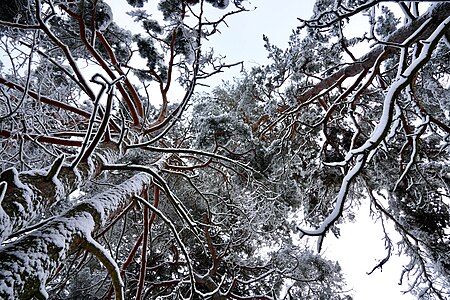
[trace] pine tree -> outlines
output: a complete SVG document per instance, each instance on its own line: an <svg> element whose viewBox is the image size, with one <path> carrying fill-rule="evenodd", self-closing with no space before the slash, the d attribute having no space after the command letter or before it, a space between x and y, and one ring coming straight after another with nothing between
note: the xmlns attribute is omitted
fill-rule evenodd
<svg viewBox="0 0 450 300"><path fill-rule="evenodd" d="M115 23L111 8L102 0L62 1L8 1L1 4L0 25L2 64L0 71L0 133L2 154L0 180L0 297L6 299L157 299L279 299L349 299L339 264L321 257L321 243L329 232L339 236L339 223L351 218L357 210L356 202L367 197L377 218L392 221L403 242L395 246L386 233L387 256L372 271L382 267L396 250L412 259L399 278L413 278L409 291L421 298L444 299L450 293L449 222L448 82L450 3L437 1L421 7L418 3L398 3L402 19L381 1L317 0L313 18L302 22L292 34L288 50L281 50L264 37L271 64L250 70L233 84L220 86L208 93L195 93L202 80L239 63L224 64L201 44L237 12L245 13L245 1L198 1L162 0L157 3L164 20L155 20L143 1L126 1L135 8L130 14L143 27L142 33L131 33ZM350 37L346 30L354 16L367 15L368 30L364 36ZM318 240L318 251L309 249L298 237L312 236ZM374 44L360 59L353 52L354 47L366 43ZM223 9L223 18L211 20L206 6ZM177 102L172 91L177 84L185 90Z"/></svg>

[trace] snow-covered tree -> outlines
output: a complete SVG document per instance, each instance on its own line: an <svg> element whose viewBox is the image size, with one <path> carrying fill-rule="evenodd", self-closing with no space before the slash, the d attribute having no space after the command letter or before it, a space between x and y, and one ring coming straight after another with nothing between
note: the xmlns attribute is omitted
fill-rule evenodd
<svg viewBox="0 0 450 300"><path fill-rule="evenodd" d="M297 216L297 226L300 236L316 237L319 253L326 234L330 232L340 236L339 223L353 218L362 199L370 200L373 215L383 227L388 219L403 239L397 245L392 241L389 230L385 230L386 257L375 265L371 273L386 264L394 253L409 256L410 262L399 275L400 283L409 281L409 291L423 299L446 299L450 293L449 227L450 223L449 194L449 93L449 3L444 1L424 4L408 2L384 5L383 1L316 1L314 15L310 20L300 20L301 24L291 36L289 48L284 51L265 38L271 64L255 68L226 92L237 103L234 109L236 121L230 125L230 112L208 120L209 124L202 127L202 131L212 128L232 128L246 124L251 136L245 146L263 150L263 154L253 156L263 158L260 171L274 181L279 179L282 184L282 193L273 185L271 191L278 191L280 196L291 191L289 206ZM367 18L367 29L359 37L352 28L354 18ZM226 145L242 145L242 141L229 134L225 137ZM366 54L357 58L363 48L369 49Z"/></svg>
<svg viewBox="0 0 450 300"><path fill-rule="evenodd" d="M163 17L157 21L143 1L128 1L131 16L143 26L141 32L133 34L116 24L110 6L103 0L59 1L2 1L0 20L2 66L0 80L1 99L0 112L1 161L0 188L0 298L5 299L130 299L180 298L203 299L261 299L277 297L288 287L290 294L304 295L311 298L338 299L343 283L339 265L293 243L291 235L295 227L285 219L290 206L267 186L258 157L225 152L219 131L205 127L201 134L197 131L216 116L218 124L224 123L211 106L188 112L189 106L194 104L194 90L202 80L236 64L224 64L202 45L204 39L215 33L226 19L246 10L240 1L197 1L161 0L157 6ZM229 115L231 130L240 135L243 143L248 141L246 124L237 127L235 116ZM223 9L223 16L215 20L207 14L214 8ZM174 86L184 87L184 94L173 93Z"/></svg>
<svg viewBox="0 0 450 300"><path fill-rule="evenodd" d="M396 249L412 258L399 278L412 278L410 291L423 298L445 299L449 293L449 217L448 88L450 3L438 1L422 6L415 2L400 2L383 7L385 1L317 0L313 18L302 21L291 37L289 49L283 51L264 39L272 64L247 71L236 83L218 87L208 93L194 93L203 80L238 63L225 64L202 44L225 25L224 21L246 11L245 1L158 0L159 19L144 1L127 0L133 18L142 25L141 33L132 33L117 25L107 0L36 0L32 1L10 1L0 4L0 51L2 63L0 71L0 169L0 298L8 299L254 299L347 299L339 264L320 257L321 243L329 231L339 236L339 223L353 217L360 199L370 199L375 217L392 221L403 240L395 246L386 232L387 257L373 268L381 268ZM364 36L350 36L347 28L357 16L366 16L368 28ZM297 238L317 235L318 252ZM353 48L371 43L368 53L358 59ZM220 8L224 15L216 20L207 13ZM173 93L181 87L185 94Z"/></svg>

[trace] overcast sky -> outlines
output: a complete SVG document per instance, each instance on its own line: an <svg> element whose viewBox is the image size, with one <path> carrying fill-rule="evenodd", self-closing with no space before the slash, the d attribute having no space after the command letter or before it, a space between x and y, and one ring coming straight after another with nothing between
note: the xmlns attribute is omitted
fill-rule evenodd
<svg viewBox="0 0 450 300"><path fill-rule="evenodd" d="M256 8L248 12L232 16L227 20L228 28L223 25L221 28L221 34L212 36L208 45L214 46L215 53L225 55L228 63L243 61L245 68L249 69L254 66L268 64L267 53L264 47L263 34L267 36L271 43L283 49L287 48L289 37L293 29L300 24L297 18L307 18L311 16L314 0L279 0L275 1L267 0L254 0L245 2L245 6L249 9ZM227 74L221 74L212 80L219 83L221 79L228 80L239 75L239 68L236 68ZM216 9L214 11L218 16L223 12Z"/></svg>
<svg viewBox="0 0 450 300"><path fill-rule="evenodd" d="M402 267L408 260L404 257L393 256L389 262L383 267L383 271L377 270L370 276L366 274L387 254L384 246L382 229L379 224L375 225L369 217L369 207L366 203L361 208L355 222L340 226L341 230L341 238L337 239L330 233L325 240L323 250L327 257L334 260L338 260L345 274L349 289L352 289L356 300L402 299L401 300L416 299L411 294L405 295L401 292L409 288L405 285L399 287L398 283ZM298 17L308 19L312 14L314 0L253 0L244 4L249 8L256 7L256 9L246 13L233 16L227 20L228 28L223 24L220 28L221 34L216 35L211 38L208 45L215 48L214 53L226 56L226 62L231 63L243 61L245 68L249 69L253 66L267 64L267 53L264 48L263 34L269 37L271 43L283 49L288 46L288 40L292 30L299 24ZM116 4L119 1L105 0L112 6L115 19L117 23L134 32L139 29L125 13L124 6ZM240 67L216 76L207 83L213 86L220 84L222 80L232 81L233 77L239 76ZM214 9L209 12L220 16L224 11ZM352 27L359 29L359 25ZM150 1L154 6L155 1Z"/></svg>
<svg viewBox="0 0 450 300"><path fill-rule="evenodd" d="M399 286L398 284L402 266L408 262L407 258L394 255L388 263L383 267L383 271L377 270L371 275L366 275L386 254L381 226L373 222L369 216L369 207L366 203L361 208L355 223L351 223L341 226L342 237L337 240L332 234L328 235L324 243L324 253L328 258L339 261L345 274L349 287L353 289L356 300L403 299L416 299L411 295L402 293L409 288L405 285ZM232 17L227 22L230 28L222 27L221 34L213 37L210 42L215 48L215 52L226 55L228 62L243 61L246 68L261 64L268 64L267 53L264 48L263 34L269 37L270 42L284 50L287 46L290 34L294 28L299 25L298 17L306 19L312 15L314 0L254 0L248 7L258 7L253 11ZM239 76L239 69L216 77L214 82L220 82L220 80L230 80L235 76ZM358 24L352 27L360 30L359 22L364 22L364 18L358 18Z"/></svg>

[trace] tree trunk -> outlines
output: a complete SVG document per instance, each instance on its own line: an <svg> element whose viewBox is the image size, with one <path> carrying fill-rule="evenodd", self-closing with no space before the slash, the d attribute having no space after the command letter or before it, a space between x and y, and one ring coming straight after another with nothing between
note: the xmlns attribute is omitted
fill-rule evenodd
<svg viewBox="0 0 450 300"><path fill-rule="evenodd" d="M34 296L46 297L45 286L48 279L52 276L59 265L67 256L69 252L84 243L92 243L92 233L105 224L109 217L122 208L132 196L141 193L145 185L150 185L151 177L145 173L138 173L121 184L84 201L36 230L7 245L0 250L0 271L0 299L30 299Z"/></svg>

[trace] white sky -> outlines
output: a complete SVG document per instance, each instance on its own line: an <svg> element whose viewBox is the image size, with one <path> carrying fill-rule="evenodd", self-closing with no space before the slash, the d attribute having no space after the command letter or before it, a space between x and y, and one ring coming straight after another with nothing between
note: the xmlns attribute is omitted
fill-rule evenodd
<svg viewBox="0 0 450 300"><path fill-rule="evenodd" d="M288 41L293 29L300 24L297 18L307 18L311 15L314 1L310 0L252 0L245 3L245 5L248 9L256 7L254 10L244 13L232 16L227 20L228 28L224 26L221 27L221 34L215 35L210 39L210 45L214 46L215 53L225 55L228 63L243 61L246 69L259 65L268 64L267 53L264 47L263 34L267 36L272 44L284 49L288 47ZM230 80L235 76L239 76L240 67L236 67L225 74L221 74L212 79L214 83L222 80ZM215 9L215 14L220 15L223 11Z"/></svg>
<svg viewBox="0 0 450 300"><path fill-rule="evenodd" d="M353 289L354 300L395 299L407 300L416 298L409 294L405 295L401 292L406 290L408 286L398 286L399 278L402 268L402 264L406 264L405 257L401 258L394 255L387 264L383 266L383 271L377 270L371 275L366 275L386 253L384 246L382 229L379 224L375 225L369 217L369 210L368 205L363 205L355 223L341 225L341 238L337 239L330 233L324 241L323 249L324 253L329 259L338 260L344 272L349 289ZM227 20L228 28L224 25L219 28L221 32L211 38L208 45L213 46L216 54L225 55L227 64L243 60L245 68L249 69L253 66L267 64L267 53L264 48L263 34L267 35L272 43L282 49L287 47L289 37L292 31L299 23L297 17L306 19L311 16L314 0L253 0L244 4L247 8L258 7L253 11L232 16ZM135 33L140 27L132 23L123 6L115 6L112 0L105 0L112 6L115 21ZM238 76L241 68L237 67L232 70L217 76L205 83L215 86L220 84L222 80L232 81L233 77ZM224 12L214 8L211 12L219 16ZM358 53L354 53L359 57Z"/></svg>
<svg viewBox="0 0 450 300"><path fill-rule="evenodd" d="M384 234L379 223L374 224L374 221L369 217L369 204L363 203L359 210L359 215L357 215L354 223L350 223L339 225L341 232L341 236L338 240L332 233L328 234L324 241L323 248L323 253L327 258L339 261L348 284L349 288L353 288L353 292L356 300L362 299L366 300L393 299L417 299L412 294L402 294L408 287L405 279L402 286L398 285L403 265L408 263L408 257L399 257L395 248L389 261L383 267L381 272L380 269L375 270L371 275L367 275L387 253L383 240ZM389 231L389 234L395 247L396 243L399 239L398 234L394 234L392 223L385 222Z"/></svg>
<svg viewBox="0 0 450 300"><path fill-rule="evenodd" d="M330 233L323 244L324 253L329 259L338 260L345 274L349 288L353 289L354 299L374 300L385 299L415 299L413 295L401 293L408 287L398 285L402 265L407 263L406 259L394 255L384 267L382 272L378 269L371 275L366 275L386 254L381 226L373 222L369 217L369 208L366 204L360 210L355 223L341 225L341 238L337 239ZM264 48L263 34L269 37L271 43L283 49L287 47L290 34L295 27L299 24L298 17L306 19L312 15L314 0L255 0L245 7L258 6L254 11L232 17L227 22L230 28L223 28L220 35L216 35L210 42L215 48L215 52L226 55L228 62L243 61L246 68L261 64L268 64L267 53ZM222 80L232 80L233 76L239 76L239 69L235 70L214 78L215 82ZM355 53L357 57L361 56Z"/></svg>

